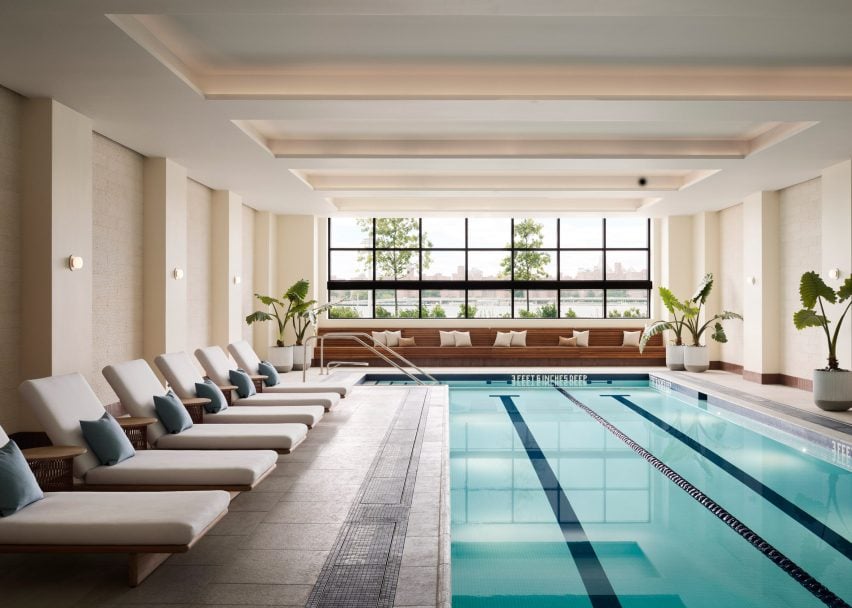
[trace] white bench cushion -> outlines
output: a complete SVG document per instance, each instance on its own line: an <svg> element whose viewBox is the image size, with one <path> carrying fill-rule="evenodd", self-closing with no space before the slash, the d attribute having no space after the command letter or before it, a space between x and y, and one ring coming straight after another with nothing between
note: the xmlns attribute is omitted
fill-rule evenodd
<svg viewBox="0 0 852 608"><path fill-rule="evenodd" d="M159 450L138 451L136 456L113 466L98 466L88 471L85 477L85 483L93 485L180 485L184 486L203 485L223 486L252 485L274 466L278 456L276 452L270 450L230 451L189 450L185 451Z"/></svg>
<svg viewBox="0 0 852 608"><path fill-rule="evenodd" d="M244 369L251 374L257 374L260 360L255 351L247 341L242 340L229 344L228 350L235 360L240 368Z"/></svg>
<svg viewBox="0 0 852 608"><path fill-rule="evenodd" d="M205 426L211 423L221 424L272 423L299 423L313 427L321 420L324 414L324 407L320 405L312 406L291 406L285 407L263 406L250 406L238 405L214 414L204 413Z"/></svg>
<svg viewBox="0 0 852 608"><path fill-rule="evenodd" d="M297 445L305 438L308 428L303 424L205 424L195 425L189 429L178 434L167 434L160 438L156 445L158 449L173 450L177 449L196 450L242 450L263 449L286 450L291 449Z"/></svg>
<svg viewBox="0 0 852 608"><path fill-rule="evenodd" d="M297 406L316 405L321 406L327 411L339 403L340 399L340 395L336 393L303 393L281 392L272 392L275 387L271 387L268 389L265 388L263 393L259 393L248 397L235 399L233 403L236 407L249 406Z"/></svg>
<svg viewBox="0 0 852 608"><path fill-rule="evenodd" d="M188 545L227 510L230 498L226 491L194 491L189 492L120 492L115 493L71 492L46 493L44 499L0 520L0 545L102 545L106 546L157 545Z"/></svg>

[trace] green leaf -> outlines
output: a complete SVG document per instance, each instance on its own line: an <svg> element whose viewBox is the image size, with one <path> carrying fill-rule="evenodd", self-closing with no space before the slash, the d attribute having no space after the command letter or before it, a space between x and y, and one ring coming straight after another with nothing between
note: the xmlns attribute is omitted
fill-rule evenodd
<svg viewBox="0 0 852 608"><path fill-rule="evenodd" d="M806 309L813 309L816 305L819 297L831 303L836 303L836 295L833 289L825 284L820 275L812 270L803 274L800 281L800 296L802 304Z"/></svg>
<svg viewBox="0 0 852 608"><path fill-rule="evenodd" d="M259 300L265 305L268 306L275 304L283 306L283 302L273 297L261 295L256 293L255 297Z"/></svg>
<svg viewBox="0 0 852 608"><path fill-rule="evenodd" d="M715 315L713 319L725 320L736 319L742 320L744 318L741 314L730 311L723 311Z"/></svg>
<svg viewBox="0 0 852 608"><path fill-rule="evenodd" d="M796 328L800 330L810 327L819 327L826 328L828 323L827 319L823 316L816 313L814 310L805 308L798 311L793 315L793 321Z"/></svg>
<svg viewBox="0 0 852 608"><path fill-rule="evenodd" d="M302 302L307 296L310 283L306 279L301 279L293 284L286 292L284 297L291 302Z"/></svg>
<svg viewBox="0 0 852 608"><path fill-rule="evenodd" d="M722 323L716 322L714 326L714 330L711 335L712 339L720 343L727 343L727 337L724 330Z"/></svg>
<svg viewBox="0 0 852 608"><path fill-rule="evenodd" d="M712 290L713 282L713 273L706 273L695 294L692 296L691 301L695 303L705 304L707 298Z"/></svg>
<svg viewBox="0 0 852 608"><path fill-rule="evenodd" d="M274 317L268 313L264 311L256 311L246 317L246 323L250 325L253 323L258 322L269 321L274 320Z"/></svg>
<svg viewBox="0 0 852 608"><path fill-rule="evenodd" d="M852 297L852 276L851 274L837 290L838 302L842 302L851 297Z"/></svg>
<svg viewBox="0 0 852 608"><path fill-rule="evenodd" d="M684 311L685 305L678 300L670 290L664 287L660 287L659 292L663 303L665 307L670 313L674 314L675 310Z"/></svg>
<svg viewBox="0 0 852 608"><path fill-rule="evenodd" d="M644 328L640 341L640 353L643 352L644 348L652 337L661 333L667 330L675 330L674 326L671 322L665 321L657 321Z"/></svg>

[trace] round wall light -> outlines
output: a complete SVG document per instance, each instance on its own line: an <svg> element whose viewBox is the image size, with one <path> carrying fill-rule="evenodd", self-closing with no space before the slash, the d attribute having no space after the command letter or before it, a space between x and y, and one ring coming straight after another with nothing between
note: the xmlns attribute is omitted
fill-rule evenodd
<svg viewBox="0 0 852 608"><path fill-rule="evenodd" d="M835 280L840 278L841 274L841 270L838 268L833 268L829 270L828 275L830 278Z"/></svg>
<svg viewBox="0 0 852 608"><path fill-rule="evenodd" d="M177 267L173 270L172 274L174 279L176 280L180 280L184 277L184 273L183 269Z"/></svg>
<svg viewBox="0 0 852 608"><path fill-rule="evenodd" d="M749 276L748 278L747 276L746 282L750 285L756 285L757 281L757 278L754 276Z"/></svg>
<svg viewBox="0 0 852 608"><path fill-rule="evenodd" d="M67 264L68 268L72 271L82 270L84 266L84 259L80 256L71 255L67 260Z"/></svg>
<svg viewBox="0 0 852 608"><path fill-rule="evenodd" d="M238 285L241 284L241 279L240 275L234 275L233 280L234 285Z"/></svg>

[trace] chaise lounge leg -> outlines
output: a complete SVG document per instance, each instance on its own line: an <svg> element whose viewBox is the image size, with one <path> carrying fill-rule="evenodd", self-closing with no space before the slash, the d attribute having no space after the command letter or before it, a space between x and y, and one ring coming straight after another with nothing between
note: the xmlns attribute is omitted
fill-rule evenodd
<svg viewBox="0 0 852 608"><path fill-rule="evenodd" d="M128 582L131 587L136 587L143 581L158 567L172 555L169 553L135 553L129 555L129 568L128 570L129 578Z"/></svg>

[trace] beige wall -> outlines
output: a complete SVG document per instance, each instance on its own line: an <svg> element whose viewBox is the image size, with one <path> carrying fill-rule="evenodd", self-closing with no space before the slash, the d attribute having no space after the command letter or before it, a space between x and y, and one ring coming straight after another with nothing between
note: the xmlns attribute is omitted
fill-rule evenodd
<svg viewBox="0 0 852 608"><path fill-rule="evenodd" d="M780 217L780 336L781 348L780 373L803 378L810 378L813 369L823 364L827 355L824 336L818 329L796 330L792 322L793 313L801 307L798 293L799 281L802 274L808 270L821 271L821 179L814 179L779 191Z"/></svg>
<svg viewBox="0 0 852 608"><path fill-rule="evenodd" d="M186 273L187 289L187 337L186 350L191 353L197 348L213 344L212 329L212 207L213 190L193 180L188 180L187 189L187 269Z"/></svg>
<svg viewBox="0 0 852 608"><path fill-rule="evenodd" d="M720 309L743 313L743 287L744 283L743 268L743 205L739 204L719 211L719 263L716 275L716 287L719 291L719 299ZM734 320L724 323L728 340L727 344L721 344L719 348L719 359L727 363L743 365L743 323Z"/></svg>
<svg viewBox="0 0 852 608"><path fill-rule="evenodd" d="M143 357L143 179L144 157L94 132L93 142L93 326L97 329L93 333L93 369L89 380L101 401L108 404L117 401L117 397L103 377L101 371L107 364Z"/></svg>
<svg viewBox="0 0 852 608"><path fill-rule="evenodd" d="M241 331L243 339L253 345L253 329L245 323L244 318L255 310L254 285L254 258L255 254L254 239L256 210L244 205L242 211L242 261L241 278L242 282L241 303Z"/></svg>
<svg viewBox="0 0 852 608"><path fill-rule="evenodd" d="M20 253L21 147L21 127L24 98L0 86L0 253L5 261L3 271L0 275L0 369L4 370L0 377L0 393L4 396L0 401L0 424L8 433L17 430L19 401L17 393L17 386L21 380L19 362L21 309L20 304L21 257Z"/></svg>

